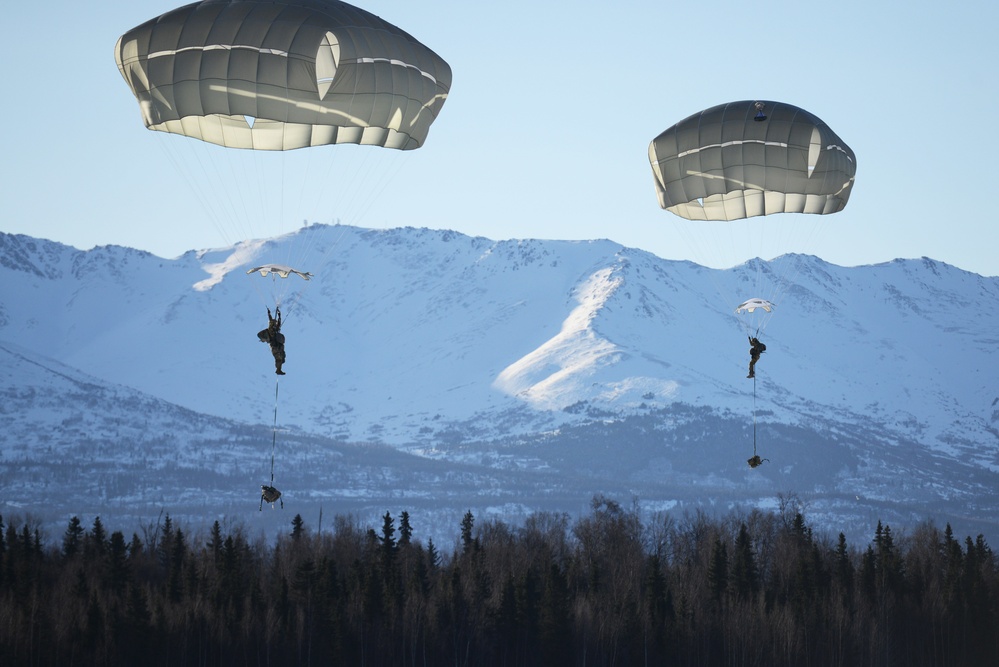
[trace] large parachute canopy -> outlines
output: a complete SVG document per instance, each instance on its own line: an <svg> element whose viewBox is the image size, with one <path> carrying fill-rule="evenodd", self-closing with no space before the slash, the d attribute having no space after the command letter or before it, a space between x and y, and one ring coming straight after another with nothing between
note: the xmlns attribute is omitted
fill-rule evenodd
<svg viewBox="0 0 999 667"><path fill-rule="evenodd" d="M294 272L307 280L312 275L289 268L307 266L319 272L338 244L323 242L323 226L307 224L311 219L356 225L413 150L422 146L449 93L453 75L448 64L428 47L398 27L360 8L335 0L206 0L179 7L129 30L118 39L114 52L117 67L138 103L143 122L159 141L160 148L204 208L203 213L230 247L252 238L271 238L298 229L285 243L289 249L276 268L256 264L277 259L247 255L247 269L276 278ZM304 286L273 279L267 304L282 303L289 292L300 297ZM384 152L370 147L398 149Z"/></svg>
<svg viewBox="0 0 999 667"><path fill-rule="evenodd" d="M374 145L405 150L421 147L447 96L451 83L451 67L434 52L397 27L361 9L336 0L206 0L174 10L127 31L114 47L118 67L139 103L143 121L149 129L182 135L231 148L283 150L342 143Z"/></svg>
<svg viewBox="0 0 999 667"><path fill-rule="evenodd" d="M851 148L819 118L798 107L782 102L748 100L719 105L694 114L661 133L650 143L649 156L660 206L686 219L726 221L778 213L830 214L842 210L849 199L856 171L856 158Z"/></svg>

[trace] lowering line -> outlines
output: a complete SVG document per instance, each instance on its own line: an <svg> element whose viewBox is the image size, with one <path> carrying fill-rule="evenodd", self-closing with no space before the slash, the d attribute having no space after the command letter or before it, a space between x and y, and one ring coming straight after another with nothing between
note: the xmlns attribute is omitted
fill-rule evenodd
<svg viewBox="0 0 999 667"><path fill-rule="evenodd" d="M274 413L272 433L272 448L270 474L270 485L273 486L274 482L274 466L276 445L277 423L279 379L279 377L275 381L275 392ZM755 378L754 380L754 420L755 418Z"/></svg>
<svg viewBox="0 0 999 667"><path fill-rule="evenodd" d="M274 486L274 469L276 445L279 380L279 378L275 379L275 393L274 412L272 432L272 450L271 455L270 478L269 486L262 487L260 506L260 512L265 501L273 505L274 502L279 500L283 510L283 499L281 499L281 494Z"/></svg>
<svg viewBox="0 0 999 667"><path fill-rule="evenodd" d="M757 418L756 395L756 379L754 375L753 382L754 389L753 396L754 397L753 404L753 431L754 457L757 457ZM272 482L273 480L273 471L272 473ZM272 467L273 469L273 462Z"/></svg>
<svg viewBox="0 0 999 667"><path fill-rule="evenodd" d="M765 461L769 461L769 459L762 459L758 456L757 449L757 403L756 380L754 375L753 380L753 441L754 453L752 458L747 461L752 469L760 465Z"/></svg>

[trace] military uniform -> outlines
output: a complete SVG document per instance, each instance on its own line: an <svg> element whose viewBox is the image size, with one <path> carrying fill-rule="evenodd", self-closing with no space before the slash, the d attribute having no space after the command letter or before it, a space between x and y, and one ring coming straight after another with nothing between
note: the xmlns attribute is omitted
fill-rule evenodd
<svg viewBox="0 0 999 667"><path fill-rule="evenodd" d="M766 346L755 337L749 337L749 341L751 345L750 353L751 359L749 366L749 373L746 378L755 378L755 365L759 359L762 353L766 351Z"/></svg>
<svg viewBox="0 0 999 667"><path fill-rule="evenodd" d="M284 375L282 367L286 360L286 356L284 348L285 339L284 335L280 333L281 321L281 315L279 307L276 310L276 320L272 315L270 309L267 309L269 322L268 327L257 334L259 340L269 344L275 361L276 374L280 375Z"/></svg>

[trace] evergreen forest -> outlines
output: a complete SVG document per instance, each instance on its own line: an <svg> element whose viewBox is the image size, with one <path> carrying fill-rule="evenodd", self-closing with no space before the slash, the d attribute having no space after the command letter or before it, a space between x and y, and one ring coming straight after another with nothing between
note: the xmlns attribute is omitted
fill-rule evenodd
<svg viewBox="0 0 999 667"><path fill-rule="evenodd" d="M408 513L385 513L379 527L364 527L352 516L338 516L327 526L312 531L298 514L274 541L247 538L246 527L215 524L206 532L192 532L166 516L131 533L72 517L58 541L47 543L33 520L0 517L0 665L196 665L497 666L724 665L961 666L999 665L999 563L983 536L960 538L928 521L902 533L879 523L867 545L815 533L793 503L781 502L779 509L713 517L703 513L642 515L599 495L587 514L535 513L517 527L465 513L457 540L445 549L416 535Z"/></svg>

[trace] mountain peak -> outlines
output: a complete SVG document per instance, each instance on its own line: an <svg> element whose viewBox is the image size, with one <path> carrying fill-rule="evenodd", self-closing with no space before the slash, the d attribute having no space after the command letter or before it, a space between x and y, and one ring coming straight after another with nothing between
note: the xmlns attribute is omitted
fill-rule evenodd
<svg viewBox="0 0 999 667"><path fill-rule="evenodd" d="M748 494L807 484L817 498L870 497L869 502L961 502L962 493L975 493L982 508L999 506L972 489L999 488L999 400L996 396L999 280L966 273L927 258L845 268L805 254L753 260L724 271L665 259L608 241L489 240L452 231L311 225L289 234L165 259L113 245L86 251L24 236L0 235L0 339L12 369L0 391L23 407L9 438L43 448L97 428L104 444L133 436L152 452L243 447L255 457L277 421L283 434L311 440L306 470L339 442L379 443L499 469L506 465L554 471L559 481L579 476L581 488L644 489L643 493ZM768 345L749 381L747 327L734 306L770 282L778 306L759 335ZM270 350L256 338L278 304L283 312L287 375L277 379ZM312 280L246 273L260 263L280 263L313 273ZM744 463L758 438L775 465L751 472ZM529 444L538 443L526 459L510 464L509 452ZM946 500L932 489L953 488Z"/></svg>

